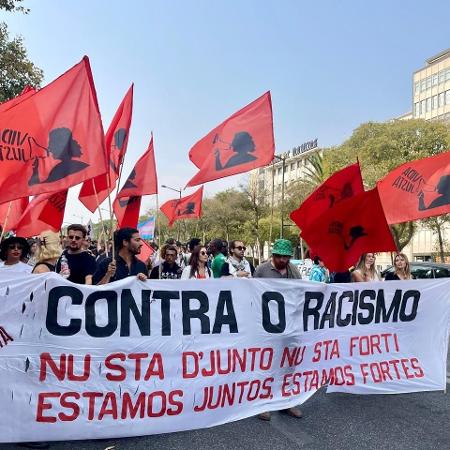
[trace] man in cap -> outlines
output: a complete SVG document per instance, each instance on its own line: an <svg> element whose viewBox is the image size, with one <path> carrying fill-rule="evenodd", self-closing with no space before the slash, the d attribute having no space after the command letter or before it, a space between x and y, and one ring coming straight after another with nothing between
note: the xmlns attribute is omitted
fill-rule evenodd
<svg viewBox="0 0 450 450"><path fill-rule="evenodd" d="M289 262L293 254L292 245L290 241L285 239L277 239L273 246L271 259L268 261L259 265L256 269L254 275L255 278L281 278L300 279L301 276L297 268Z"/></svg>
<svg viewBox="0 0 450 450"><path fill-rule="evenodd" d="M272 250L272 255L270 260L259 265L256 269L254 275L255 278L279 278L300 279L301 276L298 270L294 265L289 262L293 254L292 245L289 240L279 239L275 241ZM283 412L295 418L302 418L303 415L300 409L294 407L283 410ZM257 416L262 420L271 421L271 412L263 412Z"/></svg>

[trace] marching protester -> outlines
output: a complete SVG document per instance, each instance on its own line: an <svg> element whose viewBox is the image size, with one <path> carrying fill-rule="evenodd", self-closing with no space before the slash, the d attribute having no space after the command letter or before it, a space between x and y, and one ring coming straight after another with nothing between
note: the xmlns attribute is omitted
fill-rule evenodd
<svg viewBox="0 0 450 450"><path fill-rule="evenodd" d="M36 263L37 259L37 255L39 248L38 241L34 239L29 239L27 240L29 247L29 253L27 263L29 265L33 268Z"/></svg>
<svg viewBox="0 0 450 450"><path fill-rule="evenodd" d="M289 262L293 254L292 244L289 240L283 239L279 239L274 242L271 259L268 261L259 265L256 269L253 276L256 278L278 278L301 279L301 275L296 266Z"/></svg>
<svg viewBox="0 0 450 450"><path fill-rule="evenodd" d="M271 259L268 261L259 265L256 269L254 275L255 278L281 278L300 279L301 277L298 269L289 261L293 254L292 245L289 240L279 239L274 242ZM299 408L293 407L281 411L295 418L303 418L303 413ZM260 420L271 421L271 413L267 411L257 415Z"/></svg>
<svg viewBox="0 0 450 450"><path fill-rule="evenodd" d="M184 268L181 278L184 279L189 279L193 278L198 279L207 279L212 277L212 273L210 269L207 264L208 260L208 256L206 247L199 245L197 245L192 252L189 265Z"/></svg>
<svg viewBox="0 0 450 450"><path fill-rule="evenodd" d="M133 228L123 228L116 231L114 237L116 253L114 262L112 258L112 255L103 259L99 265L97 270L94 275L93 280L94 284L100 285L123 279L129 276L137 276L138 280L145 281L147 278L147 269L145 264L136 257L140 252L143 244L137 229Z"/></svg>
<svg viewBox="0 0 450 450"><path fill-rule="evenodd" d="M385 277L385 281L396 280L409 280L413 279L411 274L409 261L407 257L404 253L397 253L394 259L394 272L387 272Z"/></svg>
<svg viewBox="0 0 450 450"><path fill-rule="evenodd" d="M376 257L374 253L364 253L360 257L355 269L352 273L351 277L353 282L358 282L379 281L380 279L375 266Z"/></svg>
<svg viewBox="0 0 450 450"><path fill-rule="evenodd" d="M29 246L27 240L22 237L17 237L13 236L6 239L1 242L0 251L0 269L18 272L31 273L33 267L21 261L29 254Z"/></svg>
<svg viewBox="0 0 450 450"><path fill-rule="evenodd" d="M185 266L189 265L191 255L194 250L196 246L200 245L201 241L199 238L191 238L188 243L187 246L187 251L184 256L185 262Z"/></svg>
<svg viewBox="0 0 450 450"><path fill-rule="evenodd" d="M221 277L247 278L251 278L254 271L254 269L247 259L244 256L246 248L243 242L238 240L234 240L230 242L229 251L230 254L226 261L223 265L221 271Z"/></svg>
<svg viewBox="0 0 450 450"><path fill-rule="evenodd" d="M211 265L211 269L213 273L214 278L220 278L221 274L222 267L226 260L223 251L223 239L214 239L209 243L208 250L208 254L212 255L213 259Z"/></svg>
<svg viewBox="0 0 450 450"><path fill-rule="evenodd" d="M83 250L84 243L87 233L86 228L80 224L71 224L67 230L67 240L69 243L68 249L64 250L56 265L56 272L61 274L65 278L74 283L81 284L92 284L92 278L96 270L96 265L95 258L87 252Z"/></svg>
<svg viewBox="0 0 450 450"><path fill-rule="evenodd" d="M325 266L323 261L319 256L315 256L313 262L313 266L310 273L309 278L310 281L323 282L325 283L329 281L329 273Z"/></svg>
<svg viewBox="0 0 450 450"><path fill-rule="evenodd" d="M153 268L150 274L150 279L179 279L181 276L182 270L180 266L176 263L177 257L177 249L175 245L168 244L162 247L161 251L161 255L162 261L161 268L159 265Z"/></svg>
<svg viewBox="0 0 450 450"><path fill-rule="evenodd" d="M37 261L33 269L32 273L38 274L42 273L51 272L55 272L56 264L60 255L61 257L62 249L60 243L60 238L58 234L50 231L46 231L40 235L40 243L39 250L37 254Z"/></svg>

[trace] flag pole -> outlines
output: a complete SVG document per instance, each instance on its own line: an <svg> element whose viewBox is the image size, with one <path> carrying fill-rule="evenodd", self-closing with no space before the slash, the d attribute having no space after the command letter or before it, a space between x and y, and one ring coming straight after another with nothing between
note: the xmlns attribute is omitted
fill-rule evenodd
<svg viewBox="0 0 450 450"><path fill-rule="evenodd" d="M105 249L106 257L109 257L108 246L108 242L105 230L105 227L103 219L99 201L98 195L95 184L94 179L91 179L92 184L95 196L101 224L101 226L103 233L105 245Z"/></svg>
<svg viewBox="0 0 450 450"><path fill-rule="evenodd" d="M10 213L12 205L12 201L10 201L8 205L8 207L5 219L3 225L0 237L0 243L3 239L3 235L4 236Z"/></svg>
<svg viewBox="0 0 450 450"><path fill-rule="evenodd" d="M160 194L156 193L156 211L155 215L156 215L155 219L156 223L156 228L158 232L157 237L157 243L158 249L156 255L157 257L159 251L159 260L158 279L160 279L161 275L162 266L161 249L161 244L160 246L161 238L160 222L159 215L159 195Z"/></svg>

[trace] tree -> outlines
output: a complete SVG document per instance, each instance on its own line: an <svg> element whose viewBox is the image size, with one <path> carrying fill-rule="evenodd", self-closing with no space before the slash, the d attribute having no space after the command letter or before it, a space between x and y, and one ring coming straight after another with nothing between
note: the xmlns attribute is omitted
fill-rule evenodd
<svg viewBox="0 0 450 450"><path fill-rule="evenodd" d="M20 5L18 5L24 1L22 0L0 0L0 9L7 10L5 11L11 12L15 11L22 12L26 14L30 11L29 8L26 8Z"/></svg>
<svg viewBox="0 0 450 450"><path fill-rule="evenodd" d="M448 243L444 238L443 234L443 230L445 226L450 224L450 214L445 215L437 216L421 220L423 221L421 222L435 234L437 235L438 239L438 245L440 260L440 262L445 262L446 247L448 247Z"/></svg>
<svg viewBox="0 0 450 450"><path fill-rule="evenodd" d="M8 100L18 95L26 85L30 85L34 87L39 87L43 79L43 71L32 63L27 56L27 52L21 37L16 37L10 40L6 23L0 23L0 103Z"/></svg>
<svg viewBox="0 0 450 450"><path fill-rule="evenodd" d="M369 189L373 188L377 181L396 167L408 161L434 155L446 150L450 147L450 126L446 123L418 119L403 121L396 121L384 123L371 122L363 124L357 128L349 139L332 151L327 151L324 155L324 163L332 173L354 162L358 158L360 163L365 187ZM400 250L408 244L415 232L415 225L411 223L391 226L394 238Z"/></svg>

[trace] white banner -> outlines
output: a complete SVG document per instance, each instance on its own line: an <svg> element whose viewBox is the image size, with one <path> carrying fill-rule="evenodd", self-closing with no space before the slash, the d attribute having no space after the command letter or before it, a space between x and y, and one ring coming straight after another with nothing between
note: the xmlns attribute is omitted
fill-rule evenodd
<svg viewBox="0 0 450 450"><path fill-rule="evenodd" d="M450 279L327 285L296 280L179 280L141 282L131 278L100 287L73 285L55 274L19 276L8 273L0 277L0 404L4 413L0 422L0 442L104 438L144 435L207 427L240 419L266 411L283 409L303 403L322 386L328 385L328 391L366 394L402 393L445 389L450 303Z"/></svg>

